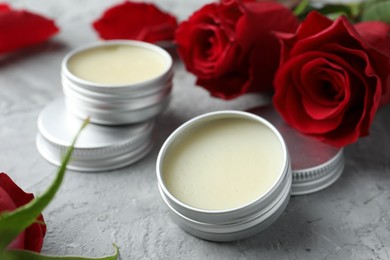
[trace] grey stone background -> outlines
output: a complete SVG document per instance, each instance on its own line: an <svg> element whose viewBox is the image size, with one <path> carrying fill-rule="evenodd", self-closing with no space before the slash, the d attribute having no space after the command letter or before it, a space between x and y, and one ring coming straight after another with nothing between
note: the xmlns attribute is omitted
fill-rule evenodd
<svg viewBox="0 0 390 260"><path fill-rule="evenodd" d="M86 256L100 256L112 253L112 243L116 243L120 248L121 259L390 259L390 218L389 213L390 191L390 105L378 112L369 137L363 139L345 149L346 167L342 176L334 185L320 192L306 196L292 197L286 211L270 228L251 238L231 243L217 243L204 241L187 234L172 222L158 192L155 174L155 163L158 151L165 138L180 124L197 115L211 111L225 109L247 109L265 102L262 97L254 95L227 102L211 98L206 91L194 85L194 77L186 72L182 64L177 61L175 68L173 98L169 108L158 118L158 145L147 157L135 164L119 170L100 173L82 173L69 171L59 192L44 213L48 229L43 249L44 253L55 255L75 254ZM51 40L43 45L7 56L0 57L0 171L6 172L25 190L38 194L45 190L52 181L57 168L43 159L36 149L37 117L43 107L62 94L60 82L60 63L65 54L78 46L98 40L90 24L109 6L120 1L73 0L61 1L33 0L13 0L11 4L16 8L26 8L55 19L62 31ZM159 7L174 14L182 20L208 1L161 0L156 2Z"/></svg>

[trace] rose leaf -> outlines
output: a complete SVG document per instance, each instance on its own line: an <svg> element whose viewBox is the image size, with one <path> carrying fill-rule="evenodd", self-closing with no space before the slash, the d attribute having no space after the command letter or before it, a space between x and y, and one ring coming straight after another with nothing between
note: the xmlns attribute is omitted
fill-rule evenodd
<svg viewBox="0 0 390 260"><path fill-rule="evenodd" d="M118 254L119 254L117 246L113 243L114 249L114 253L111 255L102 257L92 258L76 256L51 256L40 254L30 251L23 250L19 250L7 251L0 255L2 260L20 260L24 259L35 260L115 260L118 258Z"/></svg>
<svg viewBox="0 0 390 260"><path fill-rule="evenodd" d="M308 0L303 0L294 8L293 12L295 15L299 17L300 16L307 12L308 7L309 9L310 1Z"/></svg>
<svg viewBox="0 0 390 260"><path fill-rule="evenodd" d="M352 7L351 5L337 4L329 4L317 9L318 12L324 15L333 20L337 19L339 16L344 15L349 18L353 18L352 16L353 10L352 12Z"/></svg>
<svg viewBox="0 0 390 260"><path fill-rule="evenodd" d="M372 20L381 21L385 22L390 23L390 2L388 1L371 1L369 5L365 5L365 7L362 14L362 21L367 21Z"/></svg>

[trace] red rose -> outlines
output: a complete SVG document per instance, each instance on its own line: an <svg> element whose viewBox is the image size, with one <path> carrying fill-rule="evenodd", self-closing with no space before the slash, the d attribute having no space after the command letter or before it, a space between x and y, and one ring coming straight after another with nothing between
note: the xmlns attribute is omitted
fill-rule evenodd
<svg viewBox="0 0 390 260"><path fill-rule="evenodd" d="M52 20L46 18L28 11L22 10L12 10L7 4L0 4L0 54L12 51L40 43L46 40L58 32L58 29Z"/></svg>
<svg viewBox="0 0 390 260"><path fill-rule="evenodd" d="M370 28L363 24L357 27L362 29L361 34L351 25L345 17L340 17L334 22L316 12L311 12L295 34L277 34L282 43L282 51L281 64L275 76L275 88L274 105L289 124L304 133L315 136L326 142L339 147L355 142L359 137L367 135L375 114L382 99L387 99L389 82L390 58L383 44L388 41L389 25L379 22L371 23Z"/></svg>
<svg viewBox="0 0 390 260"><path fill-rule="evenodd" d="M275 2L262 2L231 0L222 0L221 2L208 4L196 12L186 21L179 25L175 37L179 52L188 70L197 76L197 84L205 88L214 96L226 99L231 99L248 92L254 92L271 91L273 77L278 65L279 59L280 45L272 31L295 32L299 22L289 9Z"/></svg>
<svg viewBox="0 0 390 260"><path fill-rule="evenodd" d="M19 187L4 173L0 173L0 213L4 211L12 211L21 206L26 204L31 201L35 197L30 193L26 193ZM44 236L46 232L46 227L42 214L37 218L37 222L30 226L23 232L9 245L9 249L23 249L37 252L41 251Z"/></svg>
<svg viewBox="0 0 390 260"><path fill-rule="evenodd" d="M153 4L126 1L118 5L112 7L104 12L103 16L94 22L93 26L99 34L101 38L108 40L109 39L127 39L143 41L154 43L160 41L166 41L173 40L175 31L177 27L177 23L176 18L169 14L161 11Z"/></svg>

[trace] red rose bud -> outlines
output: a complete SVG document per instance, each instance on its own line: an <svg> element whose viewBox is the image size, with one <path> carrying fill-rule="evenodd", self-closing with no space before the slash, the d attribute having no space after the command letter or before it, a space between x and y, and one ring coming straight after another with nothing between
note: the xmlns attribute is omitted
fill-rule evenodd
<svg viewBox="0 0 390 260"><path fill-rule="evenodd" d="M286 121L293 127L306 134L314 136L334 146L341 147L354 142L360 137L368 135L369 129L381 101L382 94L388 92L388 76L390 69L389 58L384 49L378 49L385 40L384 32L388 33L388 29L384 29L383 24L377 23L372 23L370 29L372 33L359 34L357 30L348 21L345 17L340 17L334 22L316 12L311 12L295 34L278 34L282 47L281 64L275 76L275 86L274 105Z"/></svg>
<svg viewBox="0 0 390 260"><path fill-rule="evenodd" d="M102 17L93 22L93 26L101 38L106 40L113 39L127 39L143 41L154 43L160 41L169 41L173 40L175 31L177 27L177 22L175 17L158 9L155 5L147 3L141 3L126 1L118 5L112 7L105 11Z"/></svg>
<svg viewBox="0 0 390 260"><path fill-rule="evenodd" d="M14 10L5 4L0 4L0 54L16 50L37 44L45 41L59 31L53 21L37 14L35 14L25 10Z"/></svg>
<svg viewBox="0 0 390 260"><path fill-rule="evenodd" d="M12 211L19 207L24 205L31 201L35 197L30 193L26 193L19 187L4 173L0 173L0 213L4 211ZM30 226L23 232L9 245L8 249L23 249L31 251L40 252L42 247L43 241L46 231L46 227L42 214L37 218L37 222Z"/></svg>
<svg viewBox="0 0 390 260"><path fill-rule="evenodd" d="M186 21L179 25L175 37L179 52L188 70L197 76L197 84L205 88L214 96L225 99L231 99L249 92L260 92L273 90L272 81L279 62L280 43L272 32L276 31L287 32L295 32L298 25L298 21L291 11L282 5L275 2L255 1L223 0L218 3L207 4L197 11Z"/></svg>

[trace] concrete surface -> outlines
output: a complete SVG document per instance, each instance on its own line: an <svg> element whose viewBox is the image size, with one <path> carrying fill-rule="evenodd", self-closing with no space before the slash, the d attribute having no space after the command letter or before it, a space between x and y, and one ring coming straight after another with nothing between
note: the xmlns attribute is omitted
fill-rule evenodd
<svg viewBox="0 0 390 260"><path fill-rule="evenodd" d="M342 176L334 185L318 193L292 198L285 213L269 228L260 234L244 240L230 243L215 243L204 241L187 234L172 222L158 192L155 173L155 162L159 148L167 136L179 125L189 119L205 112L223 109L246 109L262 103L262 97L248 96L229 102L222 101L209 97L208 93L194 85L194 77L185 71L182 64L176 63L172 104L158 119L159 140L155 150L140 162L120 170L101 173L90 173L68 172L60 191L44 213L48 227L43 252L54 255L74 254L88 256L101 256L112 252L112 242L120 247L120 259L390 259L390 218L389 214L390 194L390 106L384 108L378 113L371 130L371 135L346 148L346 167ZM60 63L65 54L76 47L98 39L89 24L107 7L118 1L70 0L62 1L25 0L13 0L13 6L32 10L56 19L61 32L49 42L40 46L4 57L0 57L0 171L6 172L25 190L39 194L49 185L57 168L41 158L35 146L36 124L38 114L45 105L62 94L60 83ZM207 1L156 0L161 9L169 10L182 20Z"/></svg>

